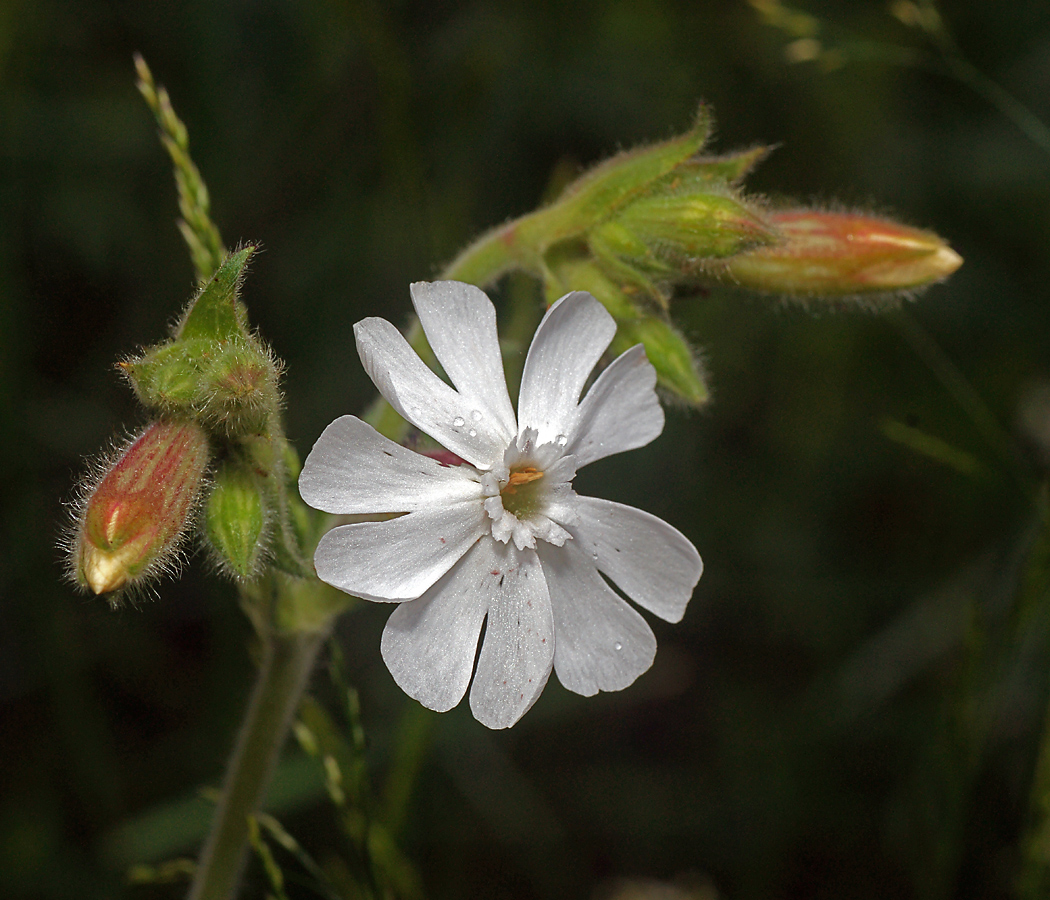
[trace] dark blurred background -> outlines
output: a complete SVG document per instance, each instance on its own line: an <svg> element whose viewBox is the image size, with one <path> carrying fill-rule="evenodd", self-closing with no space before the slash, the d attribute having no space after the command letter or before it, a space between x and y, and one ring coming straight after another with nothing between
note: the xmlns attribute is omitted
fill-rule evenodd
<svg viewBox="0 0 1050 900"><path fill-rule="evenodd" d="M583 700L552 684L511 732L489 733L464 708L425 720L429 738L400 840L431 898L589 898L618 876L711 885L725 899L1011 897L1050 672L1046 616L1009 624L1026 571L1042 462L1021 426L1027 398L1050 378L1050 155L966 85L925 68L869 61L788 64L783 36L742 1L487 2L2 0L0 21L0 896L18 898L179 897L183 888L125 887L128 865L193 854L208 815L197 789L217 784L252 678L249 631L230 586L210 576L200 555L153 600L115 611L65 584L56 540L85 460L145 420L112 366L123 355L160 339L195 287L180 235L170 165L134 83L132 53L141 51L184 119L224 240L262 242L243 294L253 321L286 364L287 430L303 454L331 418L362 410L373 394L352 346L351 324L367 314L407 320L409 281L431 278L476 232L535 207L556 171L684 130L702 98L718 113L717 149L780 144L747 184L757 193L888 212L947 237L967 263L898 316L806 309L727 292L676 300L674 320L704 352L715 400L702 414L671 409L663 437L580 475L580 490L642 506L681 528L701 550L707 569L682 624L652 623L661 644L654 668L625 692ZM969 61L1050 121L1050 9L1040 0L1004 4L957 0L942 10ZM382 665L378 640L388 609L365 604L337 629L360 700L374 778L380 787L410 706ZM341 851L320 775L290 752L273 805L281 820L319 860ZM882 47L927 47L880 2L813 2L827 46L854 38ZM948 466L887 437L886 420L944 441L958 453ZM263 896L257 869L245 896Z"/></svg>

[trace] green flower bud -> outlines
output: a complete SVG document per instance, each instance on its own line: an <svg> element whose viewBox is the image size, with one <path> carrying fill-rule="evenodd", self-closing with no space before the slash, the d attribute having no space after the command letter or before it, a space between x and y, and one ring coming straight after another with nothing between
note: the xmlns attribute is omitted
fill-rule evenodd
<svg viewBox="0 0 1050 900"><path fill-rule="evenodd" d="M614 219L598 227L589 237L589 243L596 256L604 260L614 257L627 264L666 279L676 281L692 274L708 259L730 256L755 245L774 243L777 235L761 218L731 197L674 188L669 185L667 192L655 192L630 204Z"/></svg>
<svg viewBox="0 0 1050 900"><path fill-rule="evenodd" d="M246 311L237 298L244 269L254 249L249 246L228 257L218 271L186 309L173 339L119 364L143 404L161 414L195 419L210 431L233 439L265 432L271 417L280 409L279 364L266 347L246 327Z"/></svg>
<svg viewBox="0 0 1050 900"><path fill-rule="evenodd" d="M249 580L258 574L266 554L267 545L266 536L270 518L267 499L261 477L245 465L230 461L225 461L214 478L214 485L206 503L205 530L209 543L220 566L239 580Z"/></svg>
<svg viewBox="0 0 1050 900"><path fill-rule="evenodd" d="M162 414L196 418L211 431L233 437L264 432L270 416L279 408L280 398L278 386L279 368L273 356L252 336L238 336L230 340L218 341L205 338L180 339L151 349L139 357L124 361L120 365L144 405Z"/></svg>
<svg viewBox="0 0 1050 900"><path fill-rule="evenodd" d="M279 408L280 398L278 386L279 372L277 362L258 341L251 338L242 338L218 346L215 353L202 368L200 375L200 407L202 421L214 430L223 432L232 437L261 433L266 430L269 418Z"/></svg>
<svg viewBox="0 0 1050 900"><path fill-rule="evenodd" d="M203 430L195 424L161 421L151 425L127 447L85 494L72 545L70 566L76 582L100 595L138 584L155 573L176 567L178 546L192 520L210 457L209 441Z"/></svg>
<svg viewBox="0 0 1050 900"><path fill-rule="evenodd" d="M618 354L641 342L645 348L647 357L656 370L659 386L671 396L695 407L705 405L710 396L697 355L685 339L667 320L662 312L640 312L636 298L629 294L634 288L611 279L601 264L585 256L563 256L551 273L546 286L547 301L552 302L570 289L587 291L602 303L617 322L617 332L610 349L613 353Z"/></svg>
<svg viewBox="0 0 1050 900"><path fill-rule="evenodd" d="M617 333L610 348L615 355L639 343L644 345L647 357L656 370L658 385L673 397L695 407L703 406L710 400L710 393L696 355L684 337L666 320L655 315L646 315L633 320L618 323Z"/></svg>
<svg viewBox="0 0 1050 900"><path fill-rule="evenodd" d="M162 344L145 352L142 356L123 361L118 365L132 385L139 399L145 406L162 414L192 416L201 405L201 371L213 342L204 340L189 340Z"/></svg>

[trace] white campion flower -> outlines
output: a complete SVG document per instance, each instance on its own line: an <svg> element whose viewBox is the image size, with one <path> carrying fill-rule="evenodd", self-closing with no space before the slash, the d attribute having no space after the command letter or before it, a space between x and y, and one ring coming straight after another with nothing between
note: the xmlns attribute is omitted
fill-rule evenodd
<svg viewBox="0 0 1050 900"><path fill-rule="evenodd" d="M365 369L385 399L406 420L466 462L450 467L392 442L355 416L341 416L324 431L306 460L299 482L302 499L317 509L338 514L402 514L392 519L337 526L323 536L314 555L318 577L339 589L365 599L398 603L382 634L382 656L399 687L428 708L445 712L459 703L472 679L470 706L475 717L489 728L511 727L535 703L553 668L565 688L586 696L627 687L653 663L657 642L647 623L601 576L605 575L639 606L672 623L680 620L703 567L696 549L681 533L657 517L623 504L577 495L570 486L577 469L606 456L645 445L661 433L665 419L654 390L656 375L640 344L623 353L602 372L581 400L584 385L617 330L613 318L590 294L574 291L552 305L537 329L524 366L517 418L507 392L493 305L480 289L459 282L413 283L412 300L433 351L455 388L449 386L425 365L391 323L371 317L355 325L357 347ZM482 625L486 622L484 643L476 654Z"/></svg>

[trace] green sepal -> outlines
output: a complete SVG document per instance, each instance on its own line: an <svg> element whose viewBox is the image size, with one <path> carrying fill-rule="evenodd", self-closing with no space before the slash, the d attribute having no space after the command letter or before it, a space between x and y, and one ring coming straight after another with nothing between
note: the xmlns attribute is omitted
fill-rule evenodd
<svg viewBox="0 0 1050 900"><path fill-rule="evenodd" d="M139 357L121 362L120 367L131 383L142 403L149 408L165 413L192 413L199 407L201 398L200 376L202 367L213 345L210 340L197 339L163 344L152 348Z"/></svg>
<svg viewBox="0 0 1050 900"><path fill-rule="evenodd" d="M649 315L630 321L618 322L617 333L610 347L611 352L618 355L633 346L640 343L645 347L647 357L656 371L659 386L674 397L694 407L701 407L709 401L710 393L694 352L685 339L670 323L655 315Z"/></svg>
<svg viewBox="0 0 1050 900"><path fill-rule="evenodd" d="M256 248L249 245L227 256L223 261L218 270L188 309L176 330L176 339L208 338L212 340L223 341L246 334L246 312L237 299L247 263Z"/></svg>
<svg viewBox="0 0 1050 900"><path fill-rule="evenodd" d="M268 500L262 478L252 469L239 461L227 460L220 468L214 479L214 486L206 504L205 529L210 546L221 567L239 580L250 580L258 573L266 555L266 535L271 517Z"/></svg>
<svg viewBox="0 0 1050 900"><path fill-rule="evenodd" d="M691 269L706 259L727 257L758 245L771 243L777 239L775 233L759 216L730 196L679 190L671 192L655 192L630 204L612 221L598 228L592 240L609 240L609 233L614 232L621 248L620 256L635 265L652 267L657 273L674 272L689 275ZM632 249L625 244L622 234L633 236L642 252L634 251L638 256L628 256Z"/></svg>
<svg viewBox="0 0 1050 900"><path fill-rule="evenodd" d="M739 185L752 169L768 156L772 148L763 145L746 150L715 157L700 157L686 162L678 171L684 175L691 172L695 172L696 177L708 184L724 183L733 186Z"/></svg>
<svg viewBox="0 0 1050 900"><path fill-rule="evenodd" d="M556 242L582 233L612 216L629 201L646 191L651 184L700 151L713 129L713 121L707 107L701 106L692 128L682 135L657 144L622 153L598 165L573 182L553 204L519 220L515 227L514 241L542 250Z"/></svg>

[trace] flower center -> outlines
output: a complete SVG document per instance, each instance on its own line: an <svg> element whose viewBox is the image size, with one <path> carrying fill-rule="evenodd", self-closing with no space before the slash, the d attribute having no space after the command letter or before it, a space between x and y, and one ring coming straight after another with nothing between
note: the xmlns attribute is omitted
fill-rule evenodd
<svg viewBox="0 0 1050 900"><path fill-rule="evenodd" d="M544 472L531 465L512 468L507 482L500 492L503 508L520 519L527 519L542 507L544 491L538 481L544 477Z"/></svg>
<svg viewBox="0 0 1050 900"><path fill-rule="evenodd" d="M512 540L518 549L535 548L538 539L561 547L572 535L563 527L578 524L575 496L570 484L575 473L574 457L562 455L562 447L557 441L536 446L536 431L528 427L505 451L502 464L479 472L485 511L492 520L492 537L503 544Z"/></svg>

